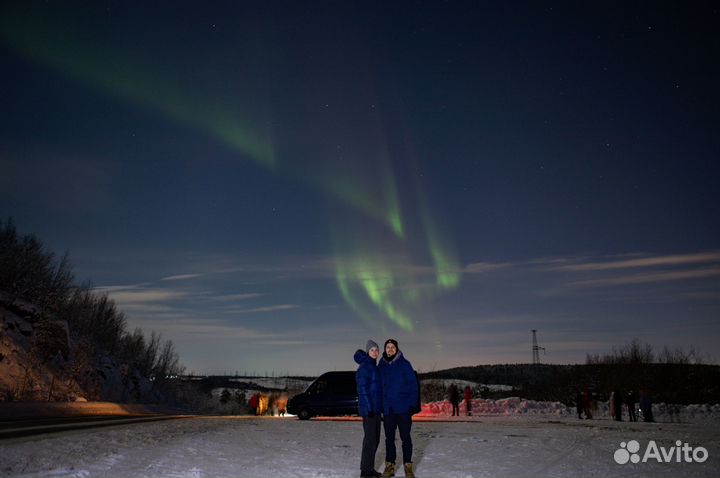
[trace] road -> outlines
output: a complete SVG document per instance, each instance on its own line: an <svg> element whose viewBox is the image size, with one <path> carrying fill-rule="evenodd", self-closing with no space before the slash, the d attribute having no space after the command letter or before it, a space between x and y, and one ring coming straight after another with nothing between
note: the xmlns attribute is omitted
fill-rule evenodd
<svg viewBox="0 0 720 478"><path fill-rule="evenodd" d="M69 417L26 419L12 419L0 421L0 440L63 432L75 430L132 424L136 424L153 421L189 418L188 416L182 415L114 415L106 416Z"/></svg>

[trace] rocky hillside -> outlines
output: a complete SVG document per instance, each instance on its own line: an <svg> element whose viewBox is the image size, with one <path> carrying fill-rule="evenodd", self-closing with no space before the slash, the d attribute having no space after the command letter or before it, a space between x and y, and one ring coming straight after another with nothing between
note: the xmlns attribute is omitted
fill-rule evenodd
<svg viewBox="0 0 720 478"><path fill-rule="evenodd" d="M136 373L129 373L127 364L121 364L108 355L94 354L89 346L71 338L68 322L44 313L38 306L13 297L8 292L0 291L0 401L83 401L87 400L130 401L158 401L163 397L153 389L152 382Z"/></svg>
<svg viewBox="0 0 720 478"><path fill-rule="evenodd" d="M162 341L160 333L152 332L148 338L140 328L128 332L125 315L106 294L95 291L89 282L76 283L68 253L58 259L54 252L47 250L40 240L32 234L19 234L11 220L0 221L0 401L31 401L106 400L128 402L151 402L174 397L171 379L183 371L171 340Z"/></svg>

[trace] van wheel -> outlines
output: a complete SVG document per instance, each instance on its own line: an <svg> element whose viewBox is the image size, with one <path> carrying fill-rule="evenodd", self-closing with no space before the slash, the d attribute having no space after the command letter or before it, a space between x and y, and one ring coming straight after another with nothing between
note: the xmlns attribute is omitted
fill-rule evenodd
<svg viewBox="0 0 720 478"><path fill-rule="evenodd" d="M309 409L305 408L303 408L298 414L298 418L301 420L308 420L310 419L312 415Z"/></svg>

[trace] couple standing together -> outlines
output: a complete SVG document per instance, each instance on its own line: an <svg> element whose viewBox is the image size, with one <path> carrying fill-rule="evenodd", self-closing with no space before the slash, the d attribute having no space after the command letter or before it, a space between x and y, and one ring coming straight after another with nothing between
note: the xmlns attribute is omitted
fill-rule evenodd
<svg viewBox="0 0 720 478"><path fill-rule="evenodd" d="M361 478L395 476L396 464L395 434L398 429L401 439L405 477L414 478L412 459L412 442L410 433L412 424L412 414L417 412L419 392L417 379L412 366L399 349L397 340L389 339L384 343L384 350L378 364L380 353L378 345L374 341L369 340L364 351L360 349L355 352L354 359L359 364L356 376L358 396L359 413L363 420L364 435L361 459ZM384 425L386 450L385 469L382 474L374 470L375 455L379 444L381 420Z"/></svg>

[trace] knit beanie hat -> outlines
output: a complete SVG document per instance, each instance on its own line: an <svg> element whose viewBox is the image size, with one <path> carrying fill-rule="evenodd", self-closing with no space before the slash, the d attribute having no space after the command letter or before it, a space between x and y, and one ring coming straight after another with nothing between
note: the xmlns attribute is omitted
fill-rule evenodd
<svg viewBox="0 0 720 478"><path fill-rule="evenodd" d="M395 345L396 349L400 350L399 349L399 348L397 340L391 338L391 339L386 340L385 344L384 345L384 350L388 343L391 343Z"/></svg>
<svg viewBox="0 0 720 478"><path fill-rule="evenodd" d="M367 341L366 347L365 349L366 353L369 353L370 349L373 348L373 347L378 349L379 351L379 347L377 343L370 339L370 340Z"/></svg>

